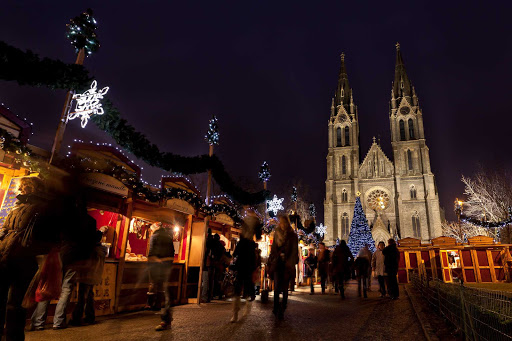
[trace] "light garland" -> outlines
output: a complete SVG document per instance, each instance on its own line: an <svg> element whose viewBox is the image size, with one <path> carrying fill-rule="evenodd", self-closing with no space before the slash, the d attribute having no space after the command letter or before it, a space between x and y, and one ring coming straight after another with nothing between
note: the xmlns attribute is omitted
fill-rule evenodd
<svg viewBox="0 0 512 341"><path fill-rule="evenodd" d="M213 116L213 118L209 120L209 127L207 132L205 136L205 140L207 141L209 145L218 145L219 143L219 137L218 126L217 122L218 120L216 116Z"/></svg>
<svg viewBox="0 0 512 341"><path fill-rule="evenodd" d="M316 216L316 208L314 204L312 202L309 207L309 213L311 217L315 218Z"/></svg>
<svg viewBox="0 0 512 341"><path fill-rule="evenodd" d="M265 161L264 161L260 168L260 170L258 174L259 179L264 182L268 182L271 176L270 169L268 163Z"/></svg>
<svg viewBox="0 0 512 341"><path fill-rule="evenodd" d="M79 117L81 120L81 124L82 128L85 128L91 115L103 115L104 111L101 102L100 102L103 97L108 91L110 87L105 87L98 92L97 89L97 83L95 79L91 85L90 89L81 94L76 94L73 96L73 100L76 100L76 106L75 111L68 115L68 119L72 120Z"/></svg>

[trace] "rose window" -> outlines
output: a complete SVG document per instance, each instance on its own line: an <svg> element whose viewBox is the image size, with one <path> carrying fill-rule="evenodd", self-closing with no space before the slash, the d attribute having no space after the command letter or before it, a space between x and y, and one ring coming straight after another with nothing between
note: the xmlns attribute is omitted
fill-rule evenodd
<svg viewBox="0 0 512 341"><path fill-rule="evenodd" d="M386 209L389 205L390 199L388 193L382 190L376 189L378 190L374 190L368 195L367 200L367 202L370 208L377 211L382 211Z"/></svg>

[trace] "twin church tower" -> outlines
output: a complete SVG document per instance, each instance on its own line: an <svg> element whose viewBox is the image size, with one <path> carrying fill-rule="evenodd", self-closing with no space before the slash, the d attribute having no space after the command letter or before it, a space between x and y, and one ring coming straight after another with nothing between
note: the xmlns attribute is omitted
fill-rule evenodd
<svg viewBox="0 0 512 341"><path fill-rule="evenodd" d="M402 238L411 237L426 241L441 235L441 219L439 201L434 175L431 171L429 153L424 132L422 112L416 92L406 72L399 45L397 42L395 73L391 91L389 114L393 160L388 159L375 138L363 161L361 162L359 146L359 114L349 83L345 65L344 54L341 55L341 64L336 92L331 104L331 113L328 125L328 141L326 195L324 203L324 220L327 227L326 241L332 245L337 238L348 240L356 197L359 196L371 229L373 238L377 242L396 237Z"/></svg>

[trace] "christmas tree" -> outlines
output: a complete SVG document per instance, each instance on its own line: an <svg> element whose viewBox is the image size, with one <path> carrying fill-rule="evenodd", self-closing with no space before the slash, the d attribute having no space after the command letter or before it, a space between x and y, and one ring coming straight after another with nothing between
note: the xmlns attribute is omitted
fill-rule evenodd
<svg viewBox="0 0 512 341"><path fill-rule="evenodd" d="M366 244L372 253L375 252L375 244L369 227L367 223L366 217L361 204L360 197L356 197L353 220L352 220L350 232L348 242L347 244L354 257L357 256L358 253Z"/></svg>

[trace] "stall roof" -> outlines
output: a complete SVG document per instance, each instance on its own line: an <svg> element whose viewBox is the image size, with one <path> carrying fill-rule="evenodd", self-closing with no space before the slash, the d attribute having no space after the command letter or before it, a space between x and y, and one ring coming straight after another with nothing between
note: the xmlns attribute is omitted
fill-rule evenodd
<svg viewBox="0 0 512 341"><path fill-rule="evenodd" d="M161 177L161 183L162 189L169 188L178 188L189 192L194 193L200 196L200 192L191 182L188 178L181 176L169 176L165 177Z"/></svg>
<svg viewBox="0 0 512 341"><path fill-rule="evenodd" d="M141 174L141 168L133 162L126 156L123 153L111 146L100 145L96 144L91 144L79 142L75 142L72 146L71 151L72 155L75 155L79 157L87 157L92 158L98 160L115 162L118 165L124 166L130 171L135 172L139 178Z"/></svg>
<svg viewBox="0 0 512 341"><path fill-rule="evenodd" d="M31 125L24 120L20 118L6 107L2 104L0 104L0 128L1 128L11 133L23 143L26 144L30 137L32 130Z"/></svg>

